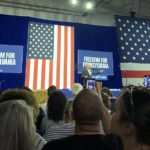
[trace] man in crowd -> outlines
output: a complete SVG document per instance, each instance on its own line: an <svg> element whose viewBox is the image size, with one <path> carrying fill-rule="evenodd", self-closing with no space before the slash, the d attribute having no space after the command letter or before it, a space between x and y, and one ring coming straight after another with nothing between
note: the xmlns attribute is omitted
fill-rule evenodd
<svg viewBox="0 0 150 150"><path fill-rule="evenodd" d="M100 97L100 93L97 94L93 91L89 89L84 89L77 95L74 101L73 106L73 110L71 114L73 119L75 120L75 135L72 135L68 137L56 140L51 141L46 144L43 149L44 150L54 149L57 150L63 149L68 150L72 149L73 150L99 150L123 150L123 148L122 141L117 137L111 134L110 133L110 121L111 117L107 109L104 105L101 98ZM100 120L102 120L103 127L106 134L107 135L101 135L100 126ZM98 87L97 90L98 92Z"/></svg>
<svg viewBox="0 0 150 150"><path fill-rule="evenodd" d="M86 65L86 70L85 68L82 72L82 78L84 78L83 83L83 87L86 88L86 82L87 78L89 78L91 74L99 74L105 71L103 70L101 70L97 72L93 72L93 70L91 70L91 66L88 62Z"/></svg>

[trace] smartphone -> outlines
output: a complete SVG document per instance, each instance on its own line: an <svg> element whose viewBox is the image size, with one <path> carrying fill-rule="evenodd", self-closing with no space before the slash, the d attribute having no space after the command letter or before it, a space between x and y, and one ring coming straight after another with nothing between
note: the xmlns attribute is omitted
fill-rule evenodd
<svg viewBox="0 0 150 150"><path fill-rule="evenodd" d="M93 90L94 90L95 86L95 79L91 80L90 78L89 80L87 80L86 84L86 88Z"/></svg>
<svg viewBox="0 0 150 150"><path fill-rule="evenodd" d="M144 78L144 86L146 87L150 86L150 75L145 75Z"/></svg>

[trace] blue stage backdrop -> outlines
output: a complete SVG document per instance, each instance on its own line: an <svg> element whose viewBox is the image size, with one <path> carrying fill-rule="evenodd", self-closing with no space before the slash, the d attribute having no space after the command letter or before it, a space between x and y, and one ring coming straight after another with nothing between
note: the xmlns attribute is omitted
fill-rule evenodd
<svg viewBox="0 0 150 150"><path fill-rule="evenodd" d="M78 73L81 74L82 74L82 70L85 69L87 63L90 63L91 67L91 69L97 72L98 71L103 70L105 71L101 74L108 75L114 75L113 68L113 56L112 52L106 52L94 51L82 50L78 50L78 61L77 65Z"/></svg>
<svg viewBox="0 0 150 150"><path fill-rule="evenodd" d="M0 73L22 73L22 65L23 51L23 47L21 46L12 46L4 45L0 45Z"/></svg>
<svg viewBox="0 0 150 150"><path fill-rule="evenodd" d="M23 60L22 73L19 74L15 73L14 74L10 73L0 73L0 81L5 79L5 83L2 84L2 90L5 90L9 88L16 88L17 86L17 81L19 81L19 87L24 86L25 82L25 75L26 61L28 30L28 26L29 22L35 22L52 24L69 26L73 26L75 29L75 49L74 60L75 60L74 64L77 64L77 59L78 55L77 53L78 49L82 49L85 50L85 49L97 51L111 52L113 53L114 67L114 76L110 76L107 81L103 81L103 87L114 88L122 88L121 73L120 68L117 66L120 64L117 40L116 29L115 27L108 27L89 25L76 23L72 23L53 21L39 19L28 17L13 16L5 15L0 15L0 44L9 45L23 46ZM83 81L80 74L77 74L77 70L75 70L75 82L83 83Z"/></svg>

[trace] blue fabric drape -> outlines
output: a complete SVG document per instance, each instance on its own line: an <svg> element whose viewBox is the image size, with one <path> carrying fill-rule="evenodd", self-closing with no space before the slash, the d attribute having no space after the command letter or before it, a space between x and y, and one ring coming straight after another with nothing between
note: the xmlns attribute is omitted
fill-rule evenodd
<svg viewBox="0 0 150 150"><path fill-rule="evenodd" d="M25 84L25 75L26 61L27 43L28 24L29 20L28 22L29 18L27 17L21 17L5 15L0 15L0 44L6 45L10 45L23 46L23 58L22 73L19 74L19 75L16 73L0 73L0 81L2 80L6 80L4 81L6 82L2 83L2 89L3 91L10 88L16 88L18 83L19 83L19 88ZM19 79L19 82L18 81Z"/></svg>
<svg viewBox="0 0 150 150"><path fill-rule="evenodd" d="M78 49L88 50L101 51L113 52L114 68L114 76L110 76L108 81L104 81L103 83L103 87L114 88L122 88L122 84L120 68L117 66L120 64L117 40L116 29L115 27L108 27L89 25L74 23L62 22L39 19L28 17L11 16L5 15L0 15L0 44L11 45L20 45L24 46L23 65L23 71L19 76L19 87L23 86L25 82L25 78L26 58L27 47L28 27L28 23L31 22L35 22L53 24L61 25L72 26L75 28L75 55L74 53L75 59L75 65L77 62L77 55ZM18 74L9 73L0 73L0 81L5 79L5 84L4 82L2 86L2 90L5 90L9 88L16 88L17 86ZM82 78L81 80L81 75L77 75L77 71L75 71L75 82L83 83Z"/></svg>

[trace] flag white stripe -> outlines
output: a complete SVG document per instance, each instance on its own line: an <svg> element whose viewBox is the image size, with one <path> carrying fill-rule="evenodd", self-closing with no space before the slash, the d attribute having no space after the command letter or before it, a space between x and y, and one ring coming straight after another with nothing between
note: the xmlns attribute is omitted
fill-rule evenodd
<svg viewBox="0 0 150 150"><path fill-rule="evenodd" d="M36 60L32 59L31 58L30 65L30 70L29 83L29 88L32 89L33 89L33 85L34 71L34 61Z"/></svg>
<svg viewBox="0 0 150 150"><path fill-rule="evenodd" d="M56 81L57 69L57 51L58 37L58 25L54 25L54 45L53 58L53 78L52 82L53 80L53 85L56 85Z"/></svg>
<svg viewBox="0 0 150 150"><path fill-rule="evenodd" d="M48 89L49 85L49 77L50 79L49 75L50 64L49 66L50 63L50 60L46 60L45 74L45 89Z"/></svg>
<svg viewBox="0 0 150 150"><path fill-rule="evenodd" d="M37 81L37 89L41 89L41 82L42 78L41 80L42 72L42 59L38 59L38 68Z"/></svg>
<svg viewBox="0 0 150 150"><path fill-rule="evenodd" d="M128 64L130 63L120 63L121 70L125 70L138 71L150 71L150 64L146 64L134 63Z"/></svg>
<svg viewBox="0 0 150 150"><path fill-rule="evenodd" d="M129 84L133 85L138 86L138 82L141 86L142 84L143 86L144 78L127 78L127 82L128 86ZM123 87L124 86L126 86L126 78L122 78Z"/></svg>
<svg viewBox="0 0 150 150"><path fill-rule="evenodd" d="M60 89L63 89L64 85L64 28L65 30L64 26L61 26L61 47L60 60Z"/></svg>
<svg viewBox="0 0 150 150"><path fill-rule="evenodd" d="M68 53L67 60L68 58L67 63L67 89L70 89L71 79L71 27L68 27Z"/></svg>

